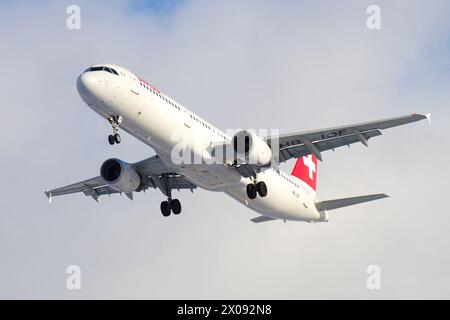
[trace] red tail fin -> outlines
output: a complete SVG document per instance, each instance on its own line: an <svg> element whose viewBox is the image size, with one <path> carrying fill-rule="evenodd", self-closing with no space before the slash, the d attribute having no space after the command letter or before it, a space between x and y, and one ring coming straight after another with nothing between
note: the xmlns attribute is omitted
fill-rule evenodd
<svg viewBox="0 0 450 320"><path fill-rule="evenodd" d="M317 160L316 156L311 154L302 158L298 158L291 174L296 177L303 181L307 184L316 192L317 170L318 172Z"/></svg>

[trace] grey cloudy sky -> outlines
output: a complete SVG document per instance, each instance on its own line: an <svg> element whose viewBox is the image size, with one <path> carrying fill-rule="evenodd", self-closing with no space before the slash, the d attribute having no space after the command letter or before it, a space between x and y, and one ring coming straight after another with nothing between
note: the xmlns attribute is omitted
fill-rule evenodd
<svg viewBox="0 0 450 320"><path fill-rule="evenodd" d="M450 298L449 210L446 204L449 187L447 124L450 120L450 30L449 1L172 1L170 6L150 5L146 2L104 1L75 1L82 9L82 30L71 31L66 28L66 7L74 1L8 1L0 3L0 44L2 52L0 86L2 117L0 207L0 298L376 298ZM220 128L278 128L284 133L338 125L418 112L433 112L433 125L423 122L385 131L382 137L372 140L368 149L358 145L326 153L319 169L318 197L322 199L385 192L392 198L332 212L330 223L316 224L278 222L255 225L248 220L257 215L224 195L200 190L179 193L184 209L180 217L163 218L158 209L163 197L157 190L136 195L134 202L119 196L106 198L99 204L81 194L58 198L49 206L42 191L97 175L101 162L112 156L131 162L153 155L153 151L127 134L121 145L112 147L106 142L110 126L81 102L74 84L79 73L93 63L116 63L131 69ZM66 290L66 266L78 264L82 271L82 291ZM381 7L382 30L370 32L366 27L366 7L374 3ZM382 290L373 291L366 289L366 267L375 264L382 268ZM294 166L292 161L282 166L287 172Z"/></svg>

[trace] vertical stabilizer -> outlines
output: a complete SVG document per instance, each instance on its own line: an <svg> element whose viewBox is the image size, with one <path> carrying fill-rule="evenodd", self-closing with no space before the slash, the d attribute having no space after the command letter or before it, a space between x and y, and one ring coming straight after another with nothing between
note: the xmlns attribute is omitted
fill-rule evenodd
<svg viewBox="0 0 450 320"><path fill-rule="evenodd" d="M302 157L303 158L298 158L292 171L291 175L298 178L304 182L315 192L316 192L318 166L317 163L317 159L315 155L310 154L310 155Z"/></svg>

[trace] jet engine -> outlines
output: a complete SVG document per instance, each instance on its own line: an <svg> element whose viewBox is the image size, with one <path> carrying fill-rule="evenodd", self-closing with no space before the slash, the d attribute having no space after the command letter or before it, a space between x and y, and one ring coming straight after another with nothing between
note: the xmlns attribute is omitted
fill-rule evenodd
<svg viewBox="0 0 450 320"><path fill-rule="evenodd" d="M133 169L131 165L125 162L118 159L113 158L105 161L102 165L100 171L101 176L111 188L120 192L126 193L130 193L138 190L141 184L141 178L139 174Z"/></svg>
<svg viewBox="0 0 450 320"><path fill-rule="evenodd" d="M270 165L272 157L271 149L265 141L261 138L255 134L247 130L243 130L236 133L233 138L232 142L233 146L233 150L237 159L254 165L261 166L266 166Z"/></svg>

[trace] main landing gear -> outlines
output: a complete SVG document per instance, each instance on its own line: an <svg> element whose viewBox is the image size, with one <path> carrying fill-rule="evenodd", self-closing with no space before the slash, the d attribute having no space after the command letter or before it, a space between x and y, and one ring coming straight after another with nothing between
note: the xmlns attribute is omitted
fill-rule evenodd
<svg viewBox="0 0 450 320"><path fill-rule="evenodd" d="M248 198L254 200L257 196L258 194L260 197L264 197L267 196L267 185L262 181L255 183L251 183L247 185L246 190Z"/></svg>
<svg viewBox="0 0 450 320"><path fill-rule="evenodd" d="M122 117L120 116L112 116L108 118L113 130L113 134L108 136L108 141L110 145L114 145L115 143L119 144L121 142L121 138L118 132L119 131L119 127L122 121Z"/></svg>
<svg viewBox="0 0 450 320"><path fill-rule="evenodd" d="M181 204L179 200L177 199L173 199L169 198L168 201L165 201L161 202L161 211L164 217L166 217L170 216L171 212L173 212L173 214L177 215L181 213Z"/></svg>
<svg viewBox="0 0 450 320"><path fill-rule="evenodd" d="M175 215L179 215L181 213L182 209L180 201L177 199L172 199L172 189L169 182L169 178L168 174L163 174L161 178L162 181L161 190L168 198L168 200L166 201L161 202L160 208L163 216L166 217L170 216L171 212Z"/></svg>

